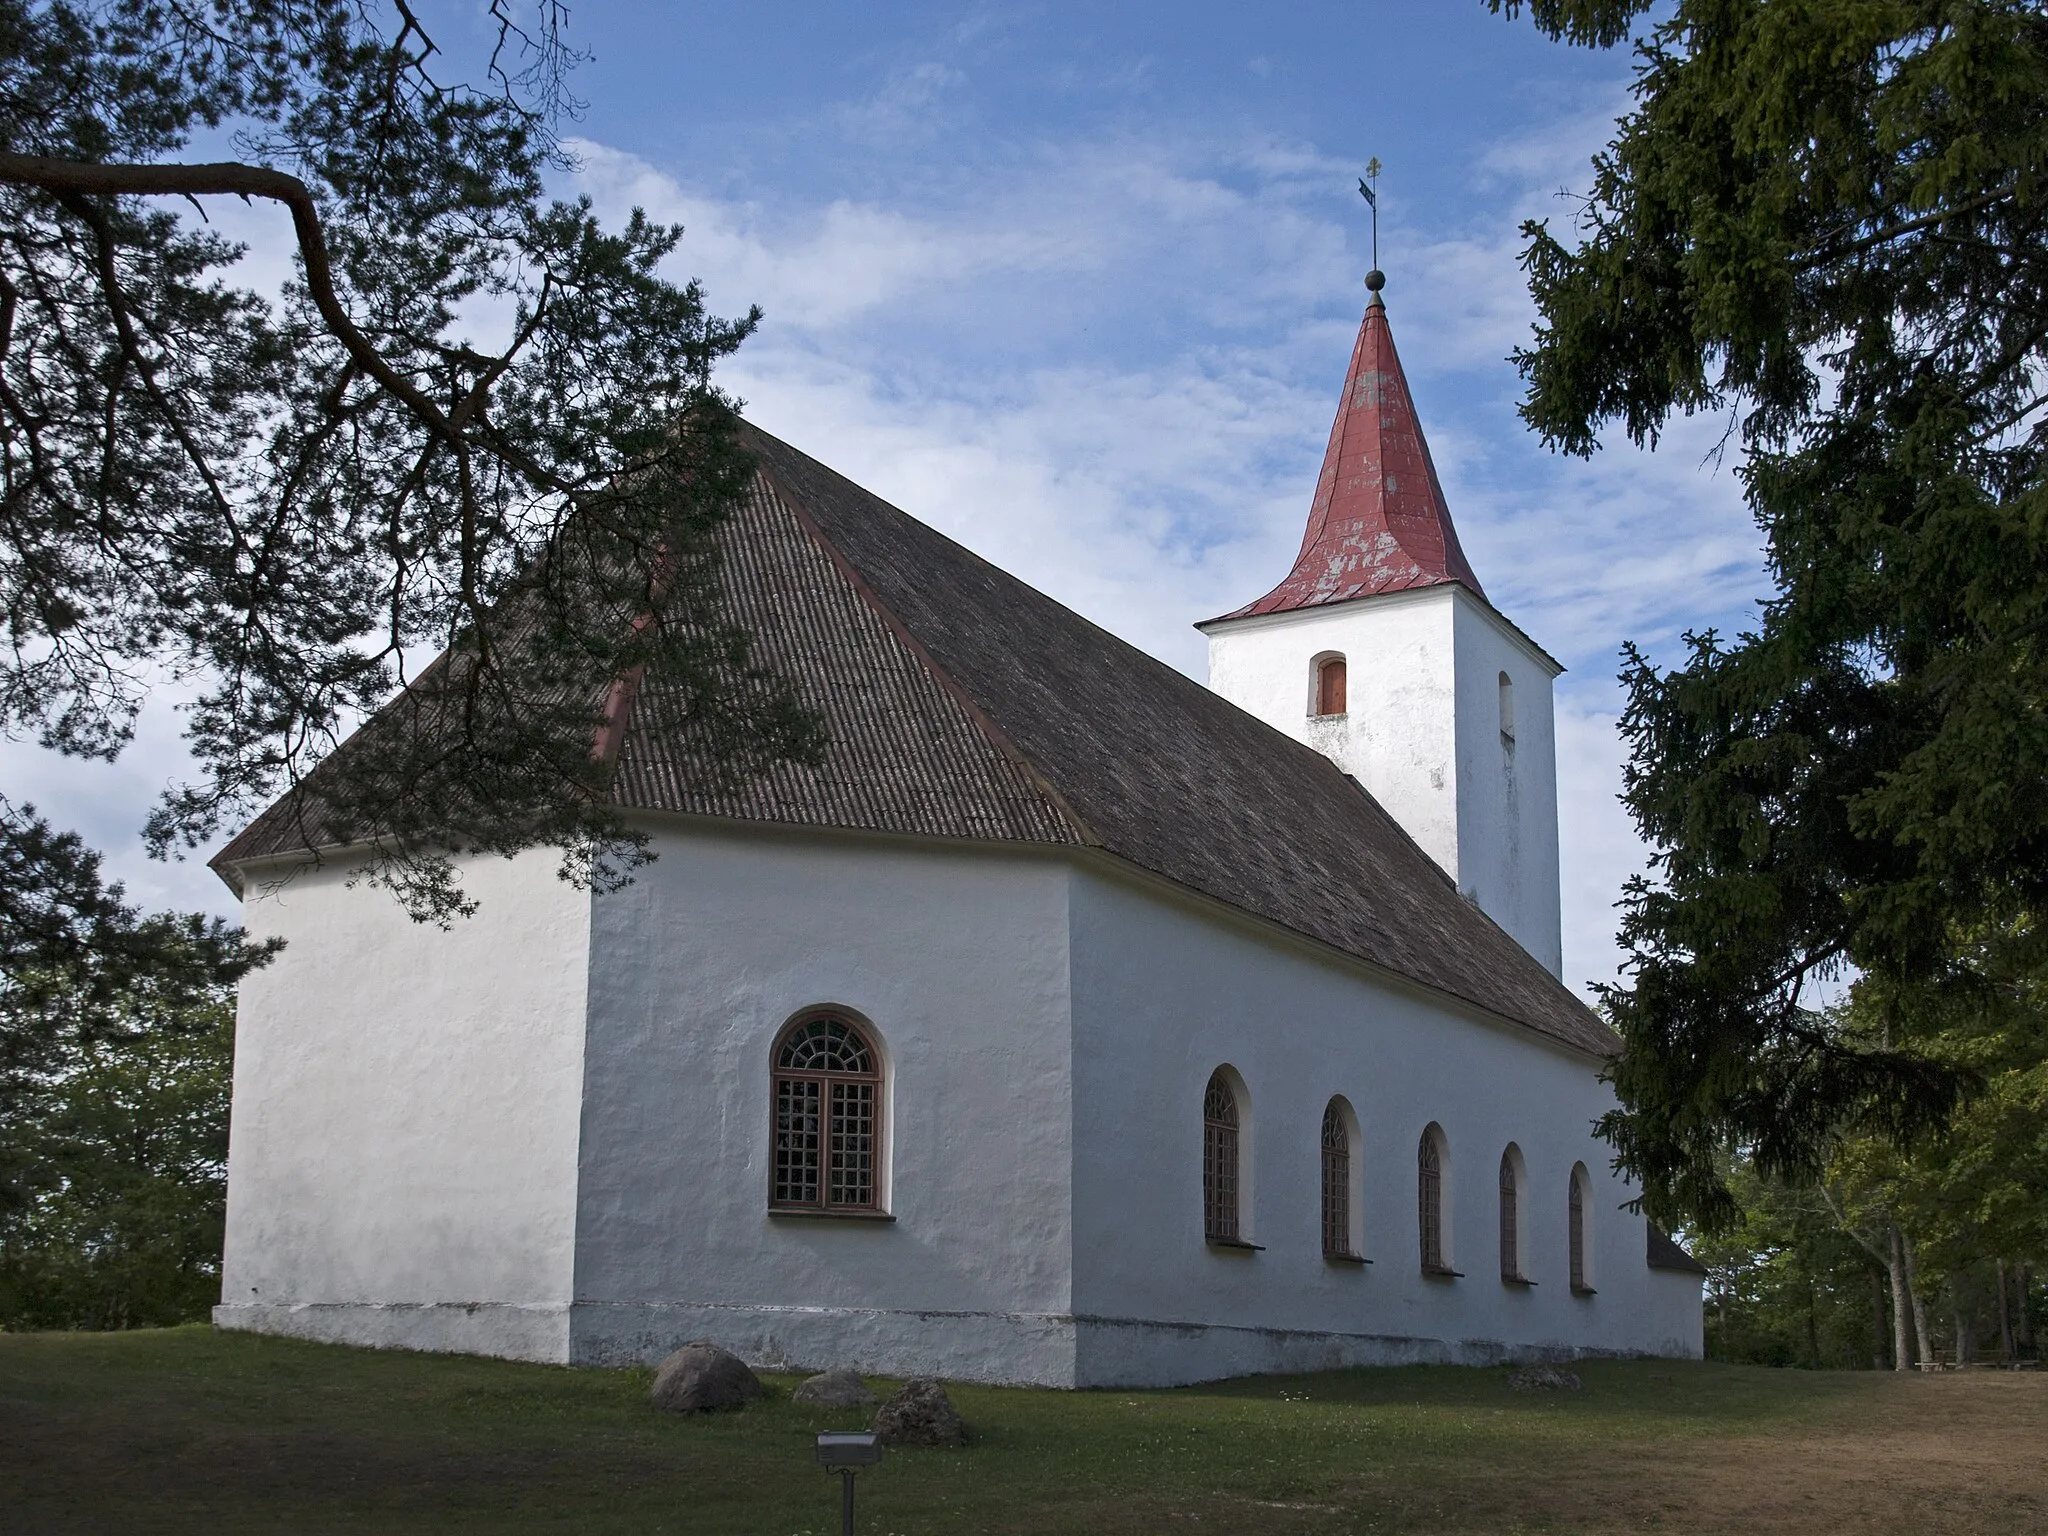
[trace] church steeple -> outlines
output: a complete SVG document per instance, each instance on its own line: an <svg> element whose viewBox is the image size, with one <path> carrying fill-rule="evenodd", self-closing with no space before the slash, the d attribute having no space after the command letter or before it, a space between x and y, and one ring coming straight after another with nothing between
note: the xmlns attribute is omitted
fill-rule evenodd
<svg viewBox="0 0 2048 1536"><path fill-rule="evenodd" d="M1372 295L1357 338L1299 555L1284 581L1254 603L1199 626L1210 637L1210 688L1256 717L1324 753L1373 797L1479 906L1554 974L1562 970L1552 682L1560 666L1490 604L1460 547L1390 333L1377 268L1366 279Z"/></svg>
<svg viewBox="0 0 2048 1536"><path fill-rule="evenodd" d="M1225 616L1229 619L1277 613L1449 582L1461 583L1479 598L1485 595L1459 544L1391 334L1380 290L1384 280L1376 268L1366 279L1372 293L1351 358L1299 554L1286 578L1264 597Z"/></svg>

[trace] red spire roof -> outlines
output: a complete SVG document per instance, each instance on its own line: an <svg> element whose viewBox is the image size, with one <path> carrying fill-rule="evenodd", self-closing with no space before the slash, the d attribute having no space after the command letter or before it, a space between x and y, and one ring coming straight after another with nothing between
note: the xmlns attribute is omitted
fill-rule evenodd
<svg viewBox="0 0 2048 1536"><path fill-rule="evenodd" d="M1282 612L1454 581L1485 597L1461 549L1395 348L1380 295L1374 292L1362 323L1311 507L1304 540L1291 572L1271 593L1225 618Z"/></svg>

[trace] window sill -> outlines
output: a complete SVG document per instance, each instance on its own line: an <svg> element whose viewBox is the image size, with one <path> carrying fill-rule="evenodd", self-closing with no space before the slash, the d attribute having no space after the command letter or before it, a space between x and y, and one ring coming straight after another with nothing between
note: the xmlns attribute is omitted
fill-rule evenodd
<svg viewBox="0 0 2048 1536"><path fill-rule="evenodd" d="M1503 1285L1524 1289L1534 1289L1538 1283L1533 1280L1518 1274L1503 1274L1501 1278Z"/></svg>
<svg viewBox="0 0 2048 1536"><path fill-rule="evenodd" d="M892 1213L876 1210L848 1209L828 1209L797 1207L772 1206L767 1209L767 1215L773 1218L810 1220L893 1223L897 1219Z"/></svg>
<svg viewBox="0 0 2048 1536"><path fill-rule="evenodd" d="M1581 1285L1572 1285L1571 1294L1578 1297L1589 1298L1597 1295L1597 1291L1592 1287Z"/></svg>
<svg viewBox="0 0 2048 1536"><path fill-rule="evenodd" d="M1229 1251L1248 1252L1258 1252L1265 1251L1264 1246L1238 1238L1227 1238L1208 1235L1204 1240L1210 1248Z"/></svg>
<svg viewBox="0 0 2048 1536"><path fill-rule="evenodd" d="M1355 1253L1335 1253L1325 1251L1324 1258L1328 1263L1362 1267L1371 1265L1374 1261Z"/></svg>
<svg viewBox="0 0 2048 1536"><path fill-rule="evenodd" d="M1448 1280L1464 1278L1464 1274L1448 1267L1424 1265L1421 1271L1424 1277L1429 1279Z"/></svg>

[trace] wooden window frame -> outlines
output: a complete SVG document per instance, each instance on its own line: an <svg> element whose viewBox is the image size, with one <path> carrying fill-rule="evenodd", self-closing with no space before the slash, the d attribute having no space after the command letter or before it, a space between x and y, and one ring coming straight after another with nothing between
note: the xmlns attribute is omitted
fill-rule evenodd
<svg viewBox="0 0 2048 1536"><path fill-rule="evenodd" d="M1582 1166L1574 1166L1569 1181L1568 1204L1568 1261L1570 1290L1575 1295L1589 1297L1597 1293L1590 1282L1591 1275L1588 1263L1588 1228L1586 1202L1586 1178Z"/></svg>
<svg viewBox="0 0 2048 1536"><path fill-rule="evenodd" d="M1202 1183L1204 1238L1212 1247L1260 1251L1243 1236L1243 1108L1237 1088L1228 1073L1219 1068L1206 1082L1203 1099L1203 1140Z"/></svg>
<svg viewBox="0 0 2048 1536"><path fill-rule="evenodd" d="M1339 1263L1362 1264L1368 1263L1357 1250L1356 1234L1352 1230L1354 1151L1349 1119L1341 1100L1334 1097L1327 1103L1320 1134L1320 1175L1322 1247L1324 1259Z"/></svg>
<svg viewBox="0 0 2048 1536"><path fill-rule="evenodd" d="M1421 1271L1426 1276L1441 1278L1462 1278L1448 1263L1445 1225L1444 1166L1447 1158L1437 1129L1433 1123L1422 1135L1417 1150L1418 1235Z"/></svg>
<svg viewBox="0 0 2048 1536"><path fill-rule="evenodd" d="M769 1211L781 1214L885 1219L884 1190L886 1111L886 1068L872 1027L846 1009L818 1008L797 1015L779 1031L771 1054ZM839 1026L857 1044L868 1065L864 1071L792 1065L785 1059L797 1038L820 1023ZM809 1125L792 1125L785 1105L809 1100ZM865 1148L844 1146L842 1138L865 1139ZM791 1147L792 1137L808 1138L810 1145ZM792 1166L810 1175L806 1178L790 1179ZM792 1187L809 1189L808 1195L791 1194ZM850 1185L857 1191L851 1199L845 1194Z"/></svg>
<svg viewBox="0 0 2048 1536"><path fill-rule="evenodd" d="M1498 1187L1499 1210L1498 1231L1500 1250L1500 1274L1504 1284L1531 1288L1535 1283L1526 1276L1523 1265L1522 1202L1522 1174L1516 1160L1515 1149L1512 1144L1502 1153Z"/></svg>
<svg viewBox="0 0 2048 1536"><path fill-rule="evenodd" d="M1314 663L1313 690L1314 715L1318 718L1338 717L1348 713L1348 666L1344 655L1328 655L1320 658Z"/></svg>

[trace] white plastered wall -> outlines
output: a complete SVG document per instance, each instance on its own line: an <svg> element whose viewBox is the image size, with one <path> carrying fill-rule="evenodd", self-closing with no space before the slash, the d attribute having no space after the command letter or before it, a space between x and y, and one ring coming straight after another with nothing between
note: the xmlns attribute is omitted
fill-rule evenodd
<svg viewBox="0 0 2048 1536"><path fill-rule="evenodd" d="M1613 1104L1592 1060L1242 923L1127 882L1080 873L1072 893L1075 1080L1074 1298L1082 1385L1164 1384L1253 1372L1427 1360L1475 1362L1599 1353L1699 1354L1699 1295L1646 1268L1643 1220L1620 1209L1632 1192L1613 1177L1591 1122ZM1262 1252L1213 1248L1203 1240L1200 1099L1211 1072L1227 1063L1249 1094L1246 1235ZM1353 1238L1371 1266L1335 1264L1321 1256L1319 1128L1331 1095L1345 1096L1359 1119L1363 1225ZM1460 1280L1423 1277L1416 1228L1416 1149L1432 1120L1446 1134L1448 1257ZM1497 1176L1502 1150L1514 1141L1526 1161L1526 1289L1500 1281L1497 1245ZM1569 1293L1566 1240L1570 1169L1579 1161L1592 1170L1595 1297Z"/></svg>
<svg viewBox="0 0 2048 1536"><path fill-rule="evenodd" d="M590 896L555 878L556 856L542 849L515 858L464 861L462 877L480 910L446 930L410 921L389 891L348 885L345 854L321 867L270 864L247 870L243 920L251 939L285 938L284 952L242 982L238 1012L221 1325L337 1341L564 1361L568 1352Z"/></svg>
<svg viewBox="0 0 2048 1536"><path fill-rule="evenodd" d="M592 1363L655 1359L689 1338L710 1337L760 1365L930 1374L995 1382L1072 1385L1067 869L1061 860L949 844L652 822L658 861L595 905L574 1358ZM821 1004L851 1009L871 1023L887 1059L888 1223L769 1214L771 1045L792 1014Z"/></svg>
<svg viewBox="0 0 2048 1536"><path fill-rule="evenodd" d="M1552 679L1557 666L1484 602L1455 583L1208 625L1210 688L1254 716L1325 753L1364 787L1481 908L1557 976L1562 974ZM1345 658L1348 699L1343 716L1314 716L1315 663L1332 654ZM1513 746L1502 740L1498 678L1508 673L1516 696Z"/></svg>

